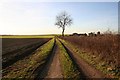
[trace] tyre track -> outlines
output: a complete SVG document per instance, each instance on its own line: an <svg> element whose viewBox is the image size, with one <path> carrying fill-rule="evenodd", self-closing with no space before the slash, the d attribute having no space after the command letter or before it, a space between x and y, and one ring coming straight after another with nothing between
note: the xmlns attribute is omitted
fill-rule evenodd
<svg viewBox="0 0 120 80"><path fill-rule="evenodd" d="M59 52L58 45L56 43L56 38L55 40L54 46L52 52L52 53L49 57L41 72L38 74L37 79L43 79L56 78L62 78L62 74L60 65L59 56Z"/></svg>
<svg viewBox="0 0 120 80"><path fill-rule="evenodd" d="M56 45L56 49L54 55L52 62L50 65L47 76L44 78L62 78L61 66L60 65L59 55L60 53L59 52L58 45Z"/></svg>

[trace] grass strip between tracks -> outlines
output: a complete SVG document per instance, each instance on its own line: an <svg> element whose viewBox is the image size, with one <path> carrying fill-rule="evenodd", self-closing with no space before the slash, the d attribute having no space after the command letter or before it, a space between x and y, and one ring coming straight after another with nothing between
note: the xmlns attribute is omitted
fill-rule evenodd
<svg viewBox="0 0 120 80"><path fill-rule="evenodd" d="M79 74L80 76L80 72L78 71L76 66L71 59L68 54L64 47L60 42L61 41L56 40L57 45L58 44L60 51L60 61L62 69L63 74L63 78L72 78L76 79L80 77Z"/></svg>
<svg viewBox="0 0 120 80"><path fill-rule="evenodd" d="M2 77L5 78L33 78L36 76L32 75L36 69L37 68L41 65L45 63L46 59L50 53L53 47L54 43L54 37L53 39L46 43L44 45L37 49L33 55L29 56L22 60L20 60L14 64L12 65L11 66L9 72L4 76Z"/></svg>

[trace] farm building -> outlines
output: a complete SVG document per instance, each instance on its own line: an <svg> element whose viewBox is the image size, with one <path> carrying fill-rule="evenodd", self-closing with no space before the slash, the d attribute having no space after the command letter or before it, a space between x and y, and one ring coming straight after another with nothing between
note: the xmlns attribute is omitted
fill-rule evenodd
<svg viewBox="0 0 120 80"><path fill-rule="evenodd" d="M72 36L87 36L87 34L85 33L83 34L73 33Z"/></svg>

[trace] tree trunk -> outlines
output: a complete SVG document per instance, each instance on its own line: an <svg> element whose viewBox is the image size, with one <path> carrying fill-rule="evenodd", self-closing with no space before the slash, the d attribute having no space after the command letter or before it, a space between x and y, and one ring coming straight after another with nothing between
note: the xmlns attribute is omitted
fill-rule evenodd
<svg viewBox="0 0 120 80"><path fill-rule="evenodd" d="M65 29L63 27L62 36L64 36L64 31Z"/></svg>

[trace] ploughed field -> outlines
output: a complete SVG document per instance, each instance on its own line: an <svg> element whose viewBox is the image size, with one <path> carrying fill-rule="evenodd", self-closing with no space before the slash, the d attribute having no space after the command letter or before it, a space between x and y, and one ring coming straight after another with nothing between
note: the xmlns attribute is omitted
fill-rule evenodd
<svg viewBox="0 0 120 80"><path fill-rule="evenodd" d="M50 40L49 38L45 39L43 38L39 39L31 38L32 39L25 38L27 39L19 38L3 38L2 41L2 68L6 68L8 66L12 64L20 59L21 59L27 56L33 52L33 51L45 43Z"/></svg>
<svg viewBox="0 0 120 80"><path fill-rule="evenodd" d="M116 73L113 69L114 66L108 65L104 60L99 63L94 62L97 61L99 61L99 56L95 54L91 54L91 52L86 52L89 51L82 48L84 47L79 47L79 40L81 39L75 39L79 37L74 38L69 36L70 37L64 37L42 38L18 38L3 38L2 41L2 79L11 78L16 78L14 79L23 78L28 80L31 79L40 79L59 78L72 79L74 78L75 80L78 79L86 80L98 78L118 78L119 76L119 72L117 72L118 68L118 66L115 67ZM116 63L112 65L117 65ZM76 40L76 44L75 42ZM101 66L102 64L102 68Z"/></svg>

